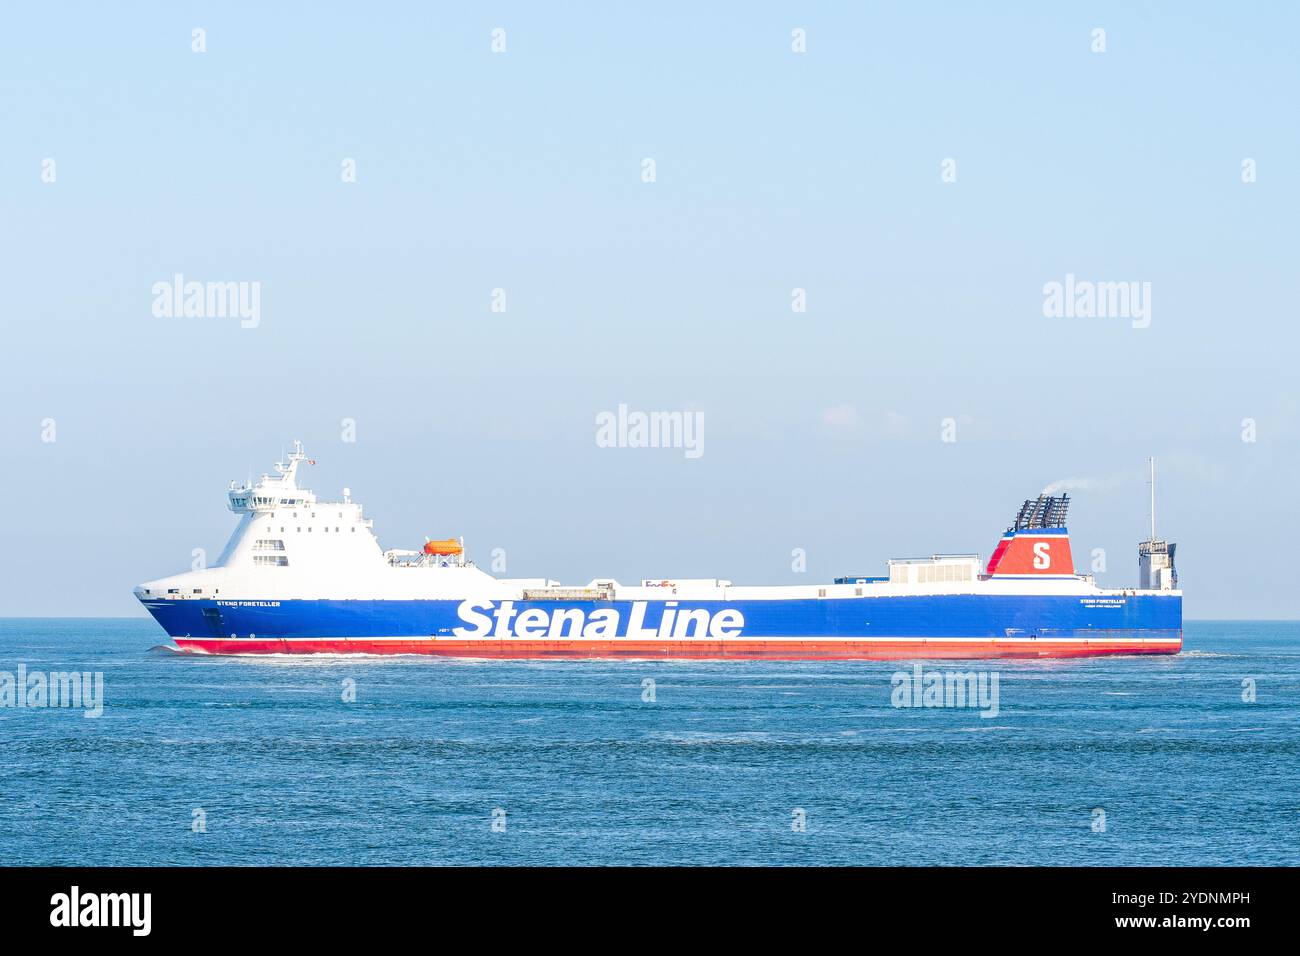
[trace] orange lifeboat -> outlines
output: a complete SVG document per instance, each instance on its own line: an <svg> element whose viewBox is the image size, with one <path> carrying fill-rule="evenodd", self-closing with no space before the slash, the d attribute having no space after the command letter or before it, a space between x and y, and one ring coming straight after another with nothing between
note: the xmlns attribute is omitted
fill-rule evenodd
<svg viewBox="0 0 1300 956"><path fill-rule="evenodd" d="M425 555L440 556L453 556L462 554L463 548L458 539L453 538L441 540L427 540L422 551Z"/></svg>

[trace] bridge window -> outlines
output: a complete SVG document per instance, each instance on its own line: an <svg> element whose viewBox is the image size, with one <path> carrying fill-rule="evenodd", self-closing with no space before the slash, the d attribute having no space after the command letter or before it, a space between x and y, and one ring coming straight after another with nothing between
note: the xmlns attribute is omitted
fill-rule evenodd
<svg viewBox="0 0 1300 956"><path fill-rule="evenodd" d="M287 557L279 555L255 555L254 560L256 565L284 567L288 565Z"/></svg>
<svg viewBox="0 0 1300 956"><path fill-rule="evenodd" d="M283 540L279 539L258 539L255 543L254 550L259 551L285 551L285 546Z"/></svg>

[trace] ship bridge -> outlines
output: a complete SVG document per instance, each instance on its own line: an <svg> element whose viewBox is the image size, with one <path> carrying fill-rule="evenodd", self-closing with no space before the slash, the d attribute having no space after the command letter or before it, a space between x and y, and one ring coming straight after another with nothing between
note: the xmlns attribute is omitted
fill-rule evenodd
<svg viewBox="0 0 1300 956"><path fill-rule="evenodd" d="M232 480L228 493L228 507L233 512L241 514L269 511L276 507L307 505L316 504L315 494L297 486L297 470L302 463L315 464L314 460L307 458L301 441L295 441L286 462L278 462L274 465L275 475L264 473L255 485L250 480L241 486Z"/></svg>

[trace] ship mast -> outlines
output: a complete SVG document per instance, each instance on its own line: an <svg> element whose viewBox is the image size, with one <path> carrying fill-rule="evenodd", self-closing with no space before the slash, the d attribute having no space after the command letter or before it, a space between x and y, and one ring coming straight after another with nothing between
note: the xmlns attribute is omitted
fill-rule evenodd
<svg viewBox="0 0 1300 956"><path fill-rule="evenodd" d="M1154 457L1149 458L1150 474L1150 513L1151 531L1150 540L1155 542L1156 538L1155 488L1155 476Z"/></svg>
<svg viewBox="0 0 1300 956"><path fill-rule="evenodd" d="M1150 506L1150 539L1139 543L1139 590L1176 590L1178 586L1178 579L1174 561L1176 545L1157 539L1156 527L1155 463L1153 457L1149 457Z"/></svg>

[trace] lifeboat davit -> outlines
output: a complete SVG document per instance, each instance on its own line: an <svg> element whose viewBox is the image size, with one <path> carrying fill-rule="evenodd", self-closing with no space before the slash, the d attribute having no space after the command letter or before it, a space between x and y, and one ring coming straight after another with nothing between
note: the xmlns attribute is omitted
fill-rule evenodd
<svg viewBox="0 0 1300 956"><path fill-rule="evenodd" d="M423 549L424 555L441 556L454 556L462 554L463 547L457 538L438 540L427 540Z"/></svg>

